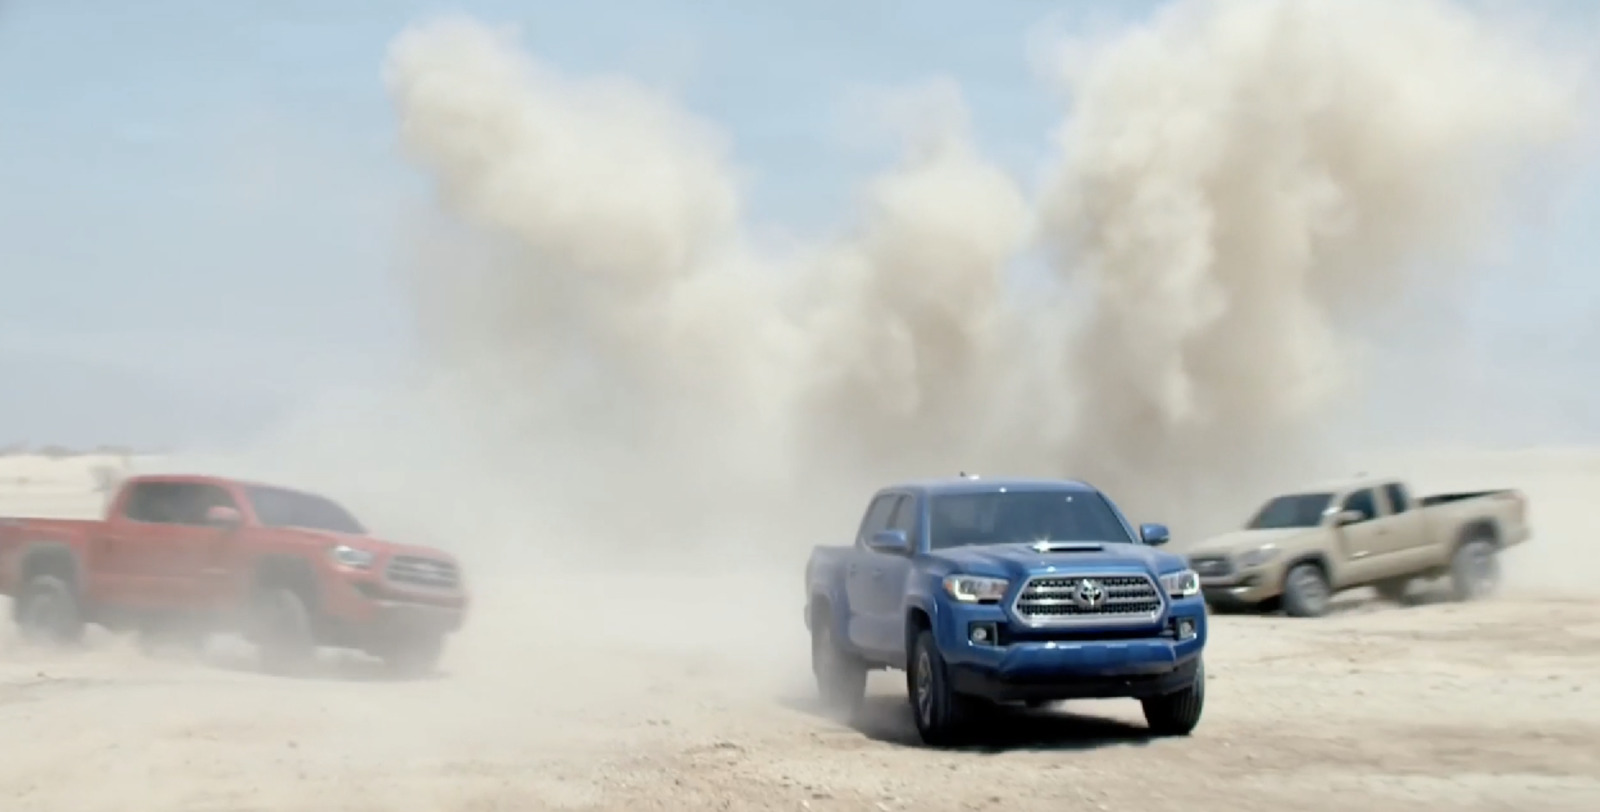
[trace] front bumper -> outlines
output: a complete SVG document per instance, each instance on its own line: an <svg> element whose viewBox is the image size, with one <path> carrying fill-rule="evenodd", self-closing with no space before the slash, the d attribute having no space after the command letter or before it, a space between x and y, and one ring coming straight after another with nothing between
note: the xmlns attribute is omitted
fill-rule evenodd
<svg viewBox="0 0 1600 812"><path fill-rule="evenodd" d="M1274 567L1261 566L1239 570L1225 576L1201 578L1202 593L1207 603L1227 607L1243 607L1252 606L1277 597L1281 594L1281 577Z"/></svg>
<svg viewBox="0 0 1600 812"><path fill-rule="evenodd" d="M375 642L422 635L446 635L458 631L464 623L468 605L467 597L461 592L425 592L394 588L373 577L332 579L324 589L322 636L328 644L365 647Z"/></svg>
<svg viewBox="0 0 1600 812"><path fill-rule="evenodd" d="M996 606L961 606L942 613L936 634L956 692L999 701L1049 700L1153 696L1174 692L1190 685L1207 638L1207 616L1204 602L1197 596L1173 601L1161 619L1148 626L1113 630L1086 628L1038 631L1009 625L1004 611ZM991 624L997 629L993 644L972 642L973 626Z"/></svg>

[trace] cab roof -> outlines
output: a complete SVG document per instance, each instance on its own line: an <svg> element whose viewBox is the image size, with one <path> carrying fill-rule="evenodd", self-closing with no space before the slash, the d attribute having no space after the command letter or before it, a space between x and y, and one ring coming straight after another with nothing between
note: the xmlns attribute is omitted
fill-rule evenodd
<svg viewBox="0 0 1600 812"><path fill-rule="evenodd" d="M1040 491L1086 493L1099 492L1093 486L1079 480L1014 477L1004 477L990 478L972 475L906 481L885 487L884 491L896 490L917 492L929 495L983 493L1011 491Z"/></svg>

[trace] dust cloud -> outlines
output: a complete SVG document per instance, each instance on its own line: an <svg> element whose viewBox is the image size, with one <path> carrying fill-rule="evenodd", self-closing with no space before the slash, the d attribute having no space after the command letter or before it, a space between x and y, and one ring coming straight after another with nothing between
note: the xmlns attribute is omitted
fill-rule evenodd
<svg viewBox="0 0 1600 812"><path fill-rule="evenodd" d="M852 227L835 241L777 251L753 238L725 135L663 94L622 76L567 77L522 50L514 32L458 16L419 23L395 39L383 70L407 157L432 180L445 215L415 228L408 273L422 360L404 391L324 404L249 449L232 449L211 465L327 489L394 536L454 549L481 578L483 623L514 604L537 614L535 587L581 565L648 572L749 570L772 576L738 619L754 640L774 622L799 630L800 564L811 544L847 542L869 489L889 478L976 471L1090 478L1141 518L1170 520L1181 538L1233 523L1277 479L1320 470L1325 426L1362 388L1357 355L1364 318L1405 292L1462 281L1454 271L1486 247L1527 163L1557 154L1576 129L1573 87L1557 62L1489 19L1434 1L1293 2L1182 0L1146 22L1095 42L1062 44L1057 76L1071 102L1038 193L984 157L958 94L943 93L907 135L903 159L863 185ZM1017 294L1018 259L1042 247L1051 273ZM639 618L618 616L618 636Z"/></svg>

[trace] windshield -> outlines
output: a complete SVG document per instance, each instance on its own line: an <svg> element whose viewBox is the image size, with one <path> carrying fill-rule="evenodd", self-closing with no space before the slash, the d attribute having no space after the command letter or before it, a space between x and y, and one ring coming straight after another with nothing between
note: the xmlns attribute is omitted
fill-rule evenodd
<svg viewBox="0 0 1600 812"><path fill-rule="evenodd" d="M1314 493L1279 496L1271 500L1263 506L1247 525L1246 529L1305 528L1318 526L1332 497L1331 493Z"/></svg>
<svg viewBox="0 0 1600 812"><path fill-rule="evenodd" d="M1045 541L1133 542L1127 530L1102 496L1092 492L1016 491L938 495L931 499L930 547L936 549L968 545L985 545Z"/></svg>
<svg viewBox="0 0 1600 812"><path fill-rule="evenodd" d="M363 526L340 505L324 497L283 489L258 486L246 487L247 496L258 519L266 527L293 527L357 535L366 534Z"/></svg>

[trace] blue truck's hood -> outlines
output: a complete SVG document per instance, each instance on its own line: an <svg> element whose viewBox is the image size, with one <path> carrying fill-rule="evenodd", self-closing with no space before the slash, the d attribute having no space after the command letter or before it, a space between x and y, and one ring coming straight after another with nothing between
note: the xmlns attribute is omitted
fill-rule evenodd
<svg viewBox="0 0 1600 812"><path fill-rule="evenodd" d="M1102 551L1040 552L1029 543L999 545L979 545L941 549L930 553L929 557L950 567L951 571L965 574L1012 578L1050 570L1068 573L1075 571L1138 568L1155 575L1184 569L1185 563L1183 557L1146 546L1127 543L1106 543Z"/></svg>

